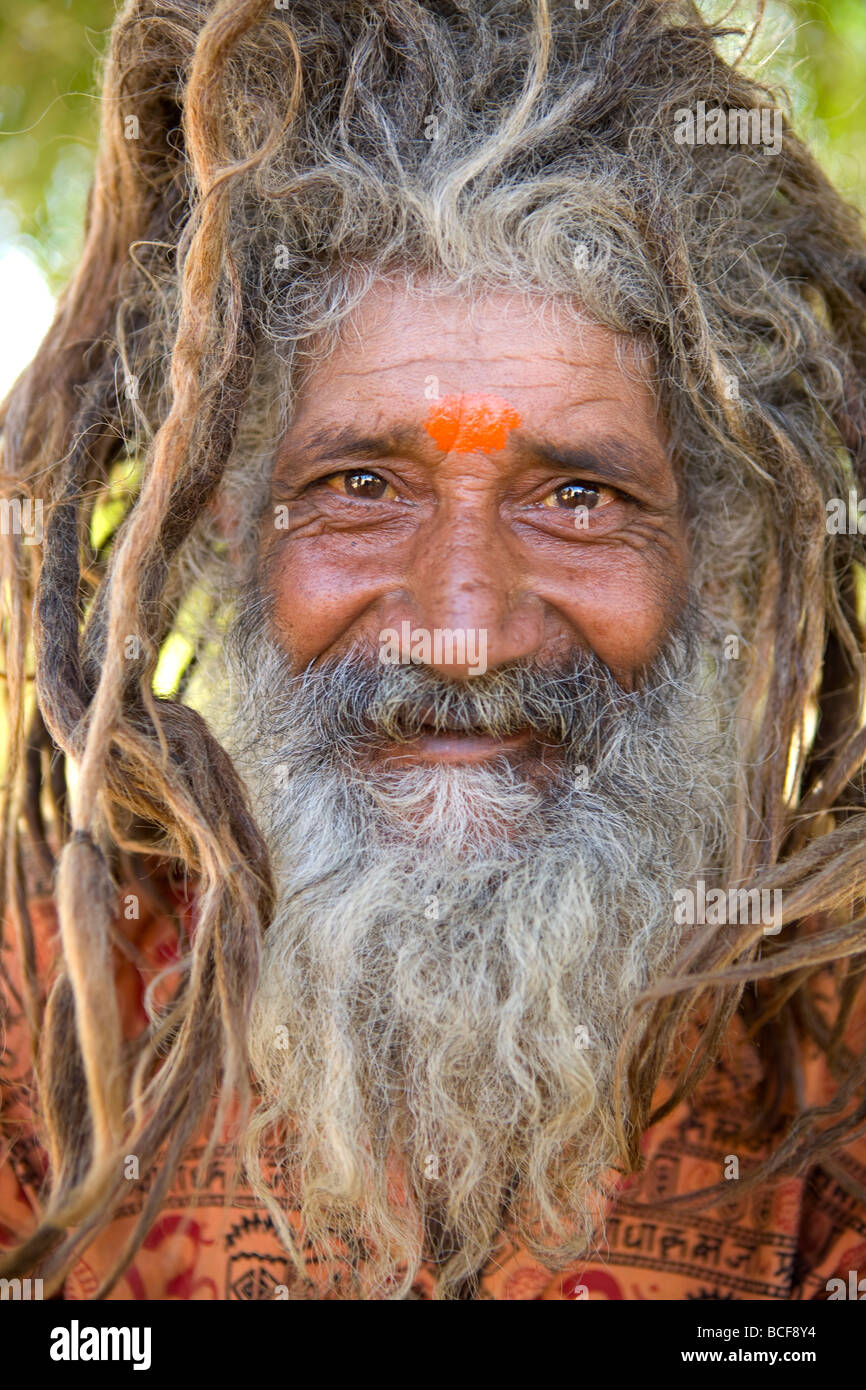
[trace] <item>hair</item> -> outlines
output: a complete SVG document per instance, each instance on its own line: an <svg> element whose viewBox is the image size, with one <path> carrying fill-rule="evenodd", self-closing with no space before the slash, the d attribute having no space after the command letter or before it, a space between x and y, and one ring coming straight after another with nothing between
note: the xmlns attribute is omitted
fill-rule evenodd
<svg viewBox="0 0 866 1390"><path fill-rule="evenodd" d="M279 889L252 1013L249 1054L264 1095L244 1138L249 1181L290 1251L295 1243L285 1207L304 1230L304 1255L334 1276L334 1248L363 1246L363 1267L351 1274L365 1296L409 1290L423 1255L436 1261L436 1297L455 1297L471 1287L504 1234L550 1269L585 1255L598 1239L599 1198L618 1153L613 1067L635 1000L675 962L686 933L670 907L683 883L723 858L730 779L736 772L723 684L702 658L698 615L687 611L627 694L594 653L579 651L562 662L508 663L459 685L417 665L384 665L361 647L293 676L286 652L269 634L266 617L250 608L228 641L229 698L221 733L247 783L271 850ZM391 744L446 724L499 737L530 727L556 758L540 778L505 757L477 766L414 766L363 757L383 737Z"/></svg>
<svg viewBox="0 0 866 1390"><path fill-rule="evenodd" d="M766 1127L795 1090L801 1040L810 1036L826 1056L838 1089L822 1112L796 1111L769 1160L738 1187L797 1172L866 1123L866 1058L853 1058L842 1040L866 956L863 630L856 589L864 542L857 530L829 535L825 503L866 485L866 244L861 223L784 120L780 153L745 144L684 146L674 138L678 110L776 106L776 97L718 52L726 29L706 23L691 0L600 0L584 12L567 0L290 0L127 0L114 24L103 84L103 128L80 261L40 350L2 407L3 486L7 495L44 503L42 542L3 535L4 640L9 739L3 806L2 913L23 965L22 991L5 981L6 1009L25 1015L36 1063L34 1095L51 1166L38 1227L2 1264L8 1270L41 1267L51 1289L129 1191L120 1156L135 1151L143 1172L158 1167L132 1238L97 1297L118 1278L155 1218L179 1162L219 1096L213 1137L236 1100L243 1116L253 1103L244 1037L275 893L268 852L230 758L181 690L157 696L153 678L166 640L189 623L191 595L218 610L230 588L230 550L215 518L228 501L242 542L267 505L267 466L307 370L327 352L372 284L397 275L474 297L494 287L534 296L566 313L574 307L652 350L657 391L684 500L694 581L703 603L739 642L740 776L731 807L730 884L784 889L784 932L769 942L758 925L698 932L672 974L644 999L618 1057L623 1170L638 1169L640 1132L690 1093L715 1059L732 1016L740 1009L766 1057ZM196 879L200 912L172 1006L136 1039L123 1041L112 973L118 872L156 853ZM28 897L35 875L55 877L63 959L46 999L37 971ZM661 1110L651 1110L656 1083L684 1023L703 1004L708 1013L698 1052ZM836 960L847 961L838 1016L828 1020L811 1003L810 978ZM112 530L96 523L120 495L123 515ZM119 492L118 470L133 463L135 482Z"/></svg>

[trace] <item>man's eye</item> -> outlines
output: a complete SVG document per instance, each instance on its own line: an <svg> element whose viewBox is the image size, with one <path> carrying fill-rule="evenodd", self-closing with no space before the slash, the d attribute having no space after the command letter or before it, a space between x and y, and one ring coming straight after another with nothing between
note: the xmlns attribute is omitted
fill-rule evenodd
<svg viewBox="0 0 866 1390"><path fill-rule="evenodd" d="M543 499L542 506L567 510L575 510L581 507L592 510L609 505L616 500L616 492L611 488L590 483L576 482L569 482L561 485Z"/></svg>
<svg viewBox="0 0 866 1390"><path fill-rule="evenodd" d="M323 480L326 487L343 495L363 500L390 500L397 496L396 489L378 474L365 469L336 473Z"/></svg>

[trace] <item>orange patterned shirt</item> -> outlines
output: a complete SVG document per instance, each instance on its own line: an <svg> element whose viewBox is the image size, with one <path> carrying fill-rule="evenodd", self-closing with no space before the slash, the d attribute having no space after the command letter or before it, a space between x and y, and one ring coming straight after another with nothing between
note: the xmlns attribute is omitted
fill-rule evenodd
<svg viewBox="0 0 866 1390"><path fill-rule="evenodd" d="M690 1100L645 1132L641 1174L621 1182L607 1208L595 1258L556 1273L504 1236L481 1276L478 1298L498 1300L764 1300L827 1299L829 1278L840 1278L847 1288L866 1273L866 1208L849 1192L849 1180L866 1188L866 1137L856 1138L835 1154L832 1163L726 1203L724 1208L687 1212L665 1207L663 1199L718 1183L733 1149L744 1166L771 1152L771 1141L745 1150L735 1121L748 1112L760 1074L759 1056L738 1016L731 1026L722 1055ZM325 1297L339 1259L327 1270L311 1254L304 1280L289 1259L267 1214L248 1187L239 1184L231 1206L224 1203L229 1149L217 1147L205 1193L193 1193L192 1176L204 1147L192 1151L181 1166L161 1212L132 1263L107 1297L128 1300L252 1300ZM5 1039L9 1077L0 1112L0 1244L12 1244L32 1229L46 1159L28 1121L29 1065L20 1020L9 1019ZM140 970L118 953L117 977L126 1034L133 1037L147 1023L141 1001L147 981L177 955L177 929L169 915L145 909L139 922L125 923L148 965ZM122 1207L67 1276L62 1294L67 1301L91 1298L132 1230L143 1198L139 1188L136 1201ZM31 900L40 980L48 980L59 953L57 914L50 896ZM833 1091L821 1053L806 1049L802 1060L806 1102L821 1104ZM839 970L830 966L816 979L816 1003L832 1003ZM425 1263L414 1280L412 1298L431 1298L434 1269ZM852 1020L845 1037L852 1049L866 1047L866 1014ZM21 979L14 951L7 942L4 963L13 982ZM195 898L177 897L178 907L192 925Z"/></svg>

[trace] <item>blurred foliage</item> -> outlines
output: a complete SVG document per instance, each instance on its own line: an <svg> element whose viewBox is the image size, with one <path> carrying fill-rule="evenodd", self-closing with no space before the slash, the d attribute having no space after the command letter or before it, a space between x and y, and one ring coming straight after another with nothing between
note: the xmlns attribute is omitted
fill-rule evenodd
<svg viewBox="0 0 866 1390"><path fill-rule="evenodd" d="M3 0L0 9L0 192L5 206L0 218L0 238L19 240L37 260L54 288L65 278L80 249L85 200L96 149L99 125L98 66L116 10L113 0Z"/></svg>
<svg viewBox="0 0 866 1390"><path fill-rule="evenodd" d="M804 130L816 154L839 188L866 210L866 152L863 147L866 136L866 0L835 0L822 4L817 0L798 0L795 9L800 21L797 37L797 78L804 88L803 108L807 121ZM808 119L813 121L813 130L808 129Z"/></svg>
<svg viewBox="0 0 866 1390"><path fill-rule="evenodd" d="M22 239L55 288L65 278L80 248L82 219L99 126L98 74L115 8L114 0L1 0L0 23L0 239ZM768 0L762 33L750 50L749 64L773 85L784 84L791 98L798 126L841 191L866 208L866 0ZM699 0L704 11L713 18L728 15L728 23L747 26L755 1ZM734 53L742 46L742 39L731 39L726 46Z"/></svg>
<svg viewBox="0 0 866 1390"><path fill-rule="evenodd" d="M866 0L768 0L759 33L749 49L746 65L753 75L788 97L795 128L812 150L839 191L866 212ZM757 7L753 1L698 0L701 10L710 18L724 20L724 25L748 30ZM729 39L722 45L725 56L730 58L743 48L743 37Z"/></svg>

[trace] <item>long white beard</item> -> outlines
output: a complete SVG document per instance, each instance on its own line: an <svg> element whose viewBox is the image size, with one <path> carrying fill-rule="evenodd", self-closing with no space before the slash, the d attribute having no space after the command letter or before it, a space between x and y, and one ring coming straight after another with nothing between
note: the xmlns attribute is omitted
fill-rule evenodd
<svg viewBox="0 0 866 1390"><path fill-rule="evenodd" d="M656 674L654 695L635 697L606 727L585 773L586 740L572 750L546 786L503 759L484 766L418 766L374 775L320 726L317 716L348 668L290 681L283 654L262 631L253 658L231 656L232 689L226 710L210 711L245 780L271 853L279 892L250 1025L250 1055L264 1098L247 1139L252 1170L278 1130L286 1193L259 1186L288 1242L282 1202L299 1208L309 1240L325 1248L336 1232L363 1248L362 1296L404 1295L424 1253L424 1224L441 1223L444 1296L489 1257L507 1209L511 1229L552 1265L575 1257L591 1242L604 1175L616 1160L613 1089L614 1060L640 992L667 972L685 940L674 920L674 893L720 858L732 758L718 689L700 678L698 661L675 643Z"/></svg>

